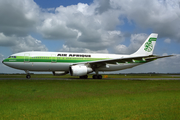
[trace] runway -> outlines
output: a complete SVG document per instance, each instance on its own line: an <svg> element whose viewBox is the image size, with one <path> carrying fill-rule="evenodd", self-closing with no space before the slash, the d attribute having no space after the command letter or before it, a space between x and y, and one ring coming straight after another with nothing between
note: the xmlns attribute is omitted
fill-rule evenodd
<svg viewBox="0 0 180 120"><path fill-rule="evenodd" d="M180 78L110 78L96 79L92 79L90 78L86 79L72 78L33 78L29 79L23 78L0 78L0 80L143 80L141 81L146 80L180 80Z"/></svg>

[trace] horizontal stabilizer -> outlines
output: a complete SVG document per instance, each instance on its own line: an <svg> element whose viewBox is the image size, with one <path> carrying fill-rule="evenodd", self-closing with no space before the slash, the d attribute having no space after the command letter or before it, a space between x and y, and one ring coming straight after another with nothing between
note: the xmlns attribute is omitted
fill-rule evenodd
<svg viewBox="0 0 180 120"><path fill-rule="evenodd" d="M148 60L149 60L162 58L176 56L174 55L161 56L151 55L153 56L145 59Z"/></svg>

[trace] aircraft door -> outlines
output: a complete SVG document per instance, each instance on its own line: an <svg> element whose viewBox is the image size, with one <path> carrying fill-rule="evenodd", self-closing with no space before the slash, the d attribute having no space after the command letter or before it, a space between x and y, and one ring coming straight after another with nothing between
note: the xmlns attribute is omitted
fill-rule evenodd
<svg viewBox="0 0 180 120"><path fill-rule="evenodd" d="M28 63L29 61L30 63L30 54L29 53L25 53L24 56L24 62Z"/></svg>
<svg viewBox="0 0 180 120"><path fill-rule="evenodd" d="M56 54L51 54L51 61L52 63L56 63L57 62L57 58Z"/></svg>

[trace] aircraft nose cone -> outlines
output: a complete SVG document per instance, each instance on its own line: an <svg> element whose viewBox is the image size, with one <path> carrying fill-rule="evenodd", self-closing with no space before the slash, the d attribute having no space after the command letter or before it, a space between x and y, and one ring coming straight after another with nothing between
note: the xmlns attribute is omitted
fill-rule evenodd
<svg viewBox="0 0 180 120"><path fill-rule="evenodd" d="M5 60L2 60L2 63L5 64Z"/></svg>

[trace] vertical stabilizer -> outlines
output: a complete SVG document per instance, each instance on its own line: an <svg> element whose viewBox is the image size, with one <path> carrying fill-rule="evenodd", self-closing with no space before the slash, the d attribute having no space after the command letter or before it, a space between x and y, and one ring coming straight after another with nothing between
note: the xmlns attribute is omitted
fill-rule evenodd
<svg viewBox="0 0 180 120"><path fill-rule="evenodd" d="M144 55L142 56L152 55L153 53L154 48L156 43L156 40L158 36L159 35L155 33L151 33L149 36L139 49L134 53L131 55L141 55L139 56Z"/></svg>

